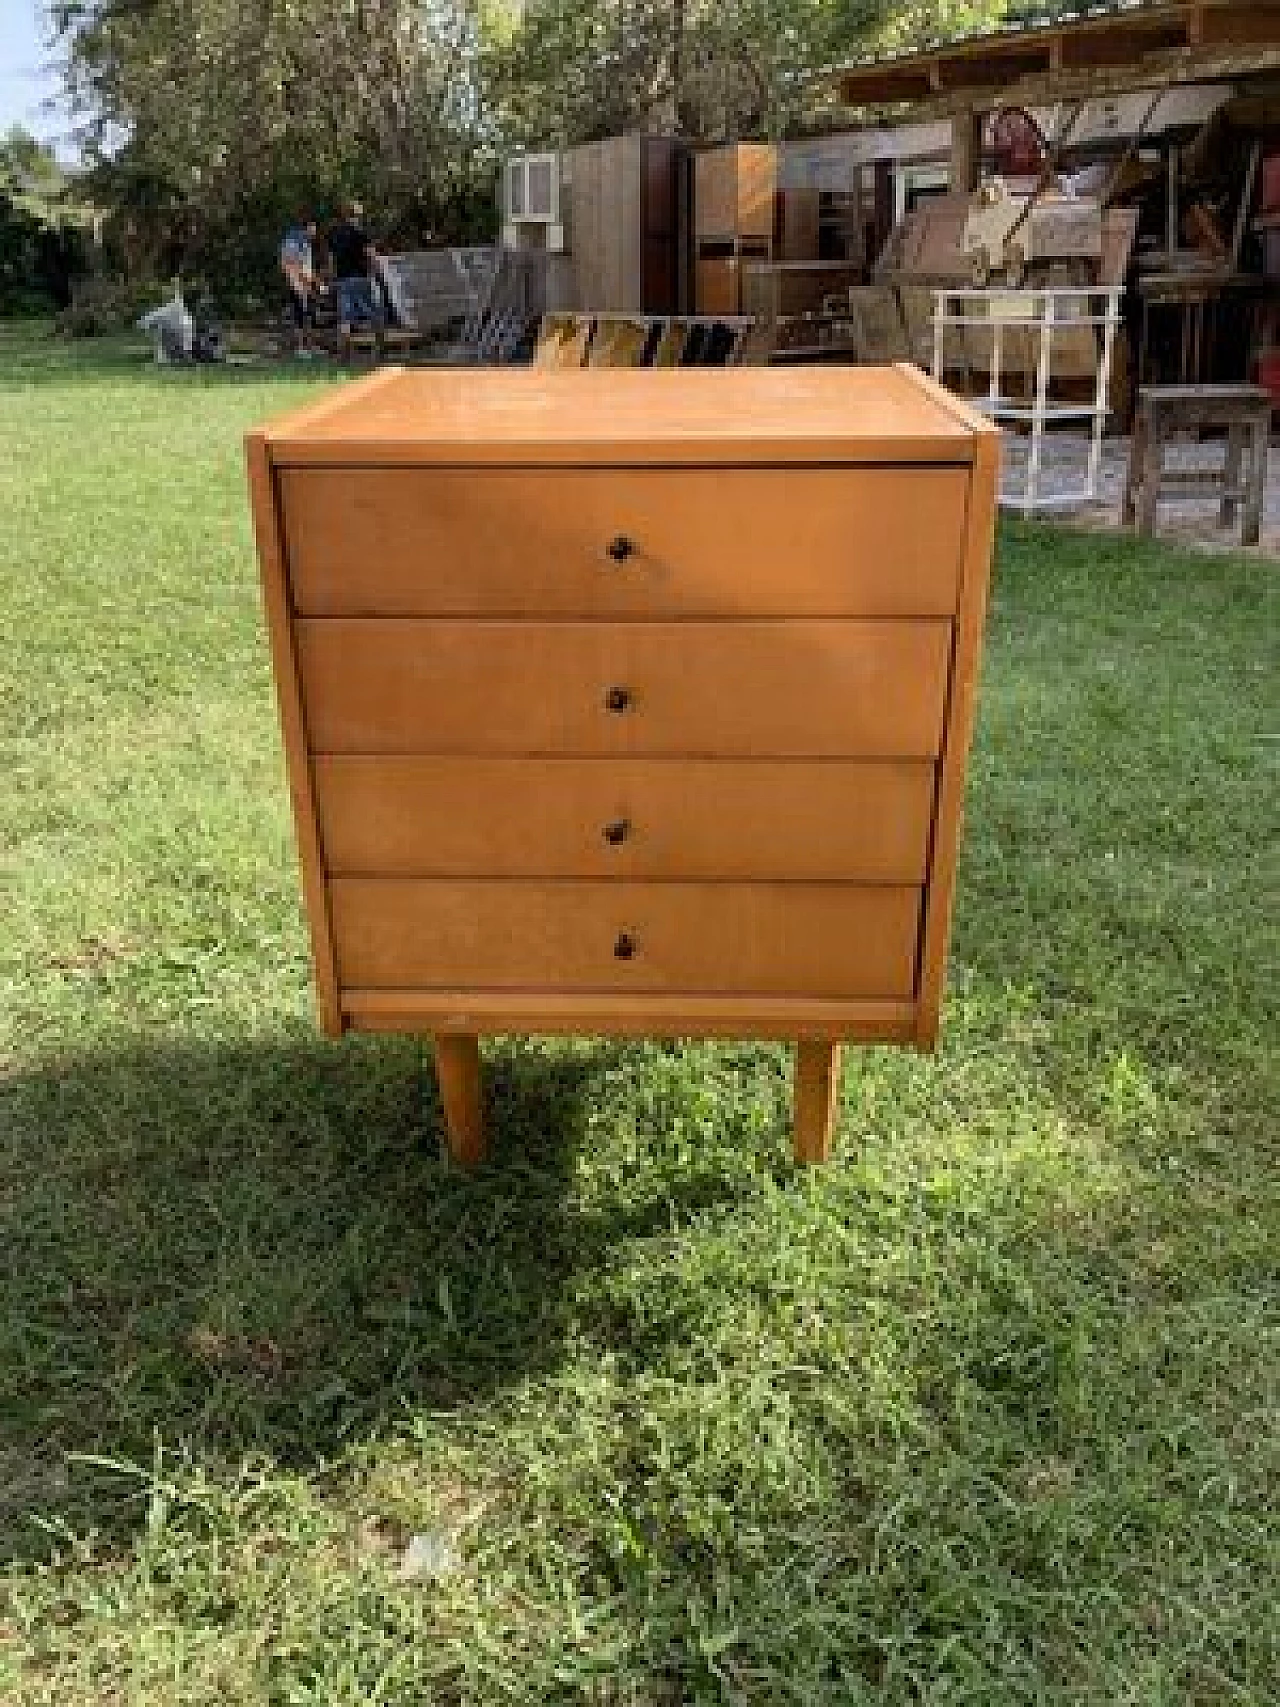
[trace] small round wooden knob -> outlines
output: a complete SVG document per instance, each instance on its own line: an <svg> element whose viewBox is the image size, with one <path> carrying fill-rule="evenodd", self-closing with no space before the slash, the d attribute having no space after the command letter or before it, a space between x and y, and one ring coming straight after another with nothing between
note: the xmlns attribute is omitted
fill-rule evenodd
<svg viewBox="0 0 1280 1707"><path fill-rule="evenodd" d="M618 960L627 961L634 959L638 951L638 944L633 934L627 931L623 931L618 934L614 946L614 955Z"/></svg>
<svg viewBox="0 0 1280 1707"><path fill-rule="evenodd" d="M609 823L605 827L603 833L605 841L612 846L620 846L627 840L631 832L630 821L624 818Z"/></svg>
<svg viewBox="0 0 1280 1707"><path fill-rule="evenodd" d="M624 535L617 535L610 542L607 548L607 555L617 564L622 564L635 553L636 547L633 541Z"/></svg>
<svg viewBox="0 0 1280 1707"><path fill-rule="evenodd" d="M608 712L619 714L626 712L632 704L632 695L626 687L616 686L609 689L605 701Z"/></svg>

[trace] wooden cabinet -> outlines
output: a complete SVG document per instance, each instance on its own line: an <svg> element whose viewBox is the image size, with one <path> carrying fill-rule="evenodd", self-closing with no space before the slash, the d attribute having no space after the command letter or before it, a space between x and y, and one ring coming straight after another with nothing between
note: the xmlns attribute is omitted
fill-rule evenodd
<svg viewBox="0 0 1280 1707"><path fill-rule="evenodd" d="M737 316L744 313L742 298L743 265L749 259L768 262L775 253L778 219L777 150L770 144L746 143L721 146L701 151L694 156L695 304L699 316Z"/></svg>
<svg viewBox="0 0 1280 1707"><path fill-rule="evenodd" d="M695 156L694 225L698 238L760 238L772 241L775 233L777 182L777 150L772 144L740 143L706 149Z"/></svg>
<svg viewBox="0 0 1280 1707"><path fill-rule="evenodd" d="M908 369L382 372L251 436L248 449L265 599L324 1028L432 1033L453 1152L468 1163L483 1153L477 1035L505 1031L776 1037L798 1042L796 1151L808 1160L826 1153L842 1041L933 1042L937 1029L992 538L997 437L977 415Z"/></svg>

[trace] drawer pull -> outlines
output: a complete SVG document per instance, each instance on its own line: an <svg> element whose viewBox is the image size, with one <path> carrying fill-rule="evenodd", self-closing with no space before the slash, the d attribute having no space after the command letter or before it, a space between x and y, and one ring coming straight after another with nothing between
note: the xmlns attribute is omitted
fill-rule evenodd
<svg viewBox="0 0 1280 1707"><path fill-rule="evenodd" d="M614 946L614 955L616 959L623 961L630 961L636 957L638 950L638 944L633 934L624 930L618 934Z"/></svg>
<svg viewBox="0 0 1280 1707"><path fill-rule="evenodd" d="M609 689L605 699L606 708L610 713L619 714L625 713L631 706L633 702L632 694L626 687L616 686Z"/></svg>
<svg viewBox="0 0 1280 1707"><path fill-rule="evenodd" d="M624 535L618 535L611 540L607 548L607 553L614 563L621 565L636 552L636 547L633 541Z"/></svg>
<svg viewBox="0 0 1280 1707"><path fill-rule="evenodd" d="M631 825L629 820L624 818L609 823L604 829L603 833L605 841L612 846L620 846L629 838L631 831Z"/></svg>

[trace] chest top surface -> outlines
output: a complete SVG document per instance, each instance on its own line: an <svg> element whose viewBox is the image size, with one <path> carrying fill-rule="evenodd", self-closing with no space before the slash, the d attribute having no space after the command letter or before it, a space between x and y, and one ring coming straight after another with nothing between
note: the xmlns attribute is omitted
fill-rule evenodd
<svg viewBox="0 0 1280 1707"><path fill-rule="evenodd" d="M890 368L591 370L566 373L531 370L381 370L269 425L263 433L275 465L621 464L972 463L976 441L993 430L982 417L906 364Z"/></svg>

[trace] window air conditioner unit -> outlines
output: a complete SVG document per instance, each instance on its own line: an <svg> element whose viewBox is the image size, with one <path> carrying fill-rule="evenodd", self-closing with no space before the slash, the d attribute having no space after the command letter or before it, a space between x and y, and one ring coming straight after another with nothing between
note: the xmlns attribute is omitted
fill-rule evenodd
<svg viewBox="0 0 1280 1707"><path fill-rule="evenodd" d="M562 225L560 206L560 160L558 154L551 152L516 156L507 163L505 220L510 225L532 224L552 227Z"/></svg>

